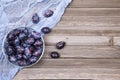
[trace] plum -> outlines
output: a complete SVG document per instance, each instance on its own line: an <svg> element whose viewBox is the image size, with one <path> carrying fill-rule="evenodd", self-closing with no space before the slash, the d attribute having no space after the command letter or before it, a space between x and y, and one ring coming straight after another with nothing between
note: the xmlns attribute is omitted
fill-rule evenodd
<svg viewBox="0 0 120 80"><path fill-rule="evenodd" d="M46 10L44 14L45 17L47 18L52 16L54 12L51 10Z"/></svg>
<svg viewBox="0 0 120 80"><path fill-rule="evenodd" d="M30 59L31 64L32 63L35 63L38 59L38 57L34 56L33 55Z"/></svg>
<svg viewBox="0 0 120 80"><path fill-rule="evenodd" d="M22 40L26 38L26 34L24 33L20 33L19 35L19 39Z"/></svg>
<svg viewBox="0 0 120 80"><path fill-rule="evenodd" d="M19 66L26 66L27 64L25 60L23 59L19 60L17 62Z"/></svg>
<svg viewBox="0 0 120 80"><path fill-rule="evenodd" d="M24 54L21 56L26 60L30 59Z"/></svg>
<svg viewBox="0 0 120 80"><path fill-rule="evenodd" d="M13 47L8 46L6 49L6 54L9 56L13 54L14 54L14 52L12 48Z"/></svg>
<svg viewBox="0 0 120 80"><path fill-rule="evenodd" d="M14 41L14 46L19 46L20 45L20 41L19 38L16 38Z"/></svg>
<svg viewBox="0 0 120 80"><path fill-rule="evenodd" d="M30 34L36 39L40 39L41 37L40 33L39 33L35 31L34 31Z"/></svg>
<svg viewBox="0 0 120 80"><path fill-rule="evenodd" d="M34 39L33 37L28 37L25 41L26 44L33 44L35 40Z"/></svg>
<svg viewBox="0 0 120 80"><path fill-rule="evenodd" d="M36 40L34 44L34 46L41 46L43 44L40 40Z"/></svg>
<svg viewBox="0 0 120 80"><path fill-rule="evenodd" d="M37 57L41 55L42 53L42 49L38 49L40 50L37 50L32 54Z"/></svg>
<svg viewBox="0 0 120 80"><path fill-rule="evenodd" d="M59 53L55 51L53 53L52 51L50 55L52 59L53 57L55 59L60 57Z"/></svg>
<svg viewBox="0 0 120 80"><path fill-rule="evenodd" d="M16 52L19 53L23 53L24 51L24 47L21 46L17 46L16 48Z"/></svg>
<svg viewBox="0 0 120 80"><path fill-rule="evenodd" d="M8 41L15 40L15 37L13 32L10 32L7 37L7 39Z"/></svg>
<svg viewBox="0 0 120 80"><path fill-rule="evenodd" d="M25 53L26 57L29 57L27 58L31 57L32 53L29 48L28 46L26 49L25 47L24 55Z"/></svg>
<svg viewBox="0 0 120 80"><path fill-rule="evenodd" d="M20 30L19 29L15 29L13 32L15 33L12 33L16 36L18 36L20 32Z"/></svg>
<svg viewBox="0 0 120 80"><path fill-rule="evenodd" d="M35 15L34 13L32 17L32 21L35 25L36 24L40 21L40 18L36 12Z"/></svg>
<svg viewBox="0 0 120 80"><path fill-rule="evenodd" d="M16 54L16 59L21 59L22 58L22 54Z"/></svg>
<svg viewBox="0 0 120 80"><path fill-rule="evenodd" d="M14 55L12 55L8 57L8 60L11 62L16 62L17 59L16 58Z"/></svg>
<svg viewBox="0 0 120 80"><path fill-rule="evenodd" d="M61 41L57 43L56 46L57 49L61 49L65 47L66 43L63 41Z"/></svg>
<svg viewBox="0 0 120 80"><path fill-rule="evenodd" d="M51 29L48 27L44 27L40 30L45 34L47 34L51 32Z"/></svg>

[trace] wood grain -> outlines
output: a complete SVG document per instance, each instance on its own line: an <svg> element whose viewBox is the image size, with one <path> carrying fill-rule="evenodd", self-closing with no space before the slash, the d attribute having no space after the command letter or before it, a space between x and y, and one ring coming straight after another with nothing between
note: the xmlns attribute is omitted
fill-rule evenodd
<svg viewBox="0 0 120 80"><path fill-rule="evenodd" d="M57 42L62 41L66 41L67 43L67 45L110 45L110 40L111 38L110 37L100 36L47 36L46 38L45 36L45 41L46 45L55 45Z"/></svg>
<svg viewBox="0 0 120 80"><path fill-rule="evenodd" d="M120 8L120 4L119 6L120 0L73 0L73 1L69 7L82 8Z"/></svg>
<svg viewBox="0 0 120 80"><path fill-rule="evenodd" d="M29 68L31 69L27 68L25 69L20 72L19 76L17 74L16 78L17 78L17 76L20 78L15 80L30 79L50 79L48 78L53 79L91 79L95 80L99 79L98 80L102 79L107 80L107 79L112 80L119 80L120 69L108 69L104 68L106 69L102 68ZM26 76L27 73L29 76Z"/></svg>
<svg viewBox="0 0 120 80"><path fill-rule="evenodd" d="M64 16L120 16L120 9L118 8L76 8L72 7L74 8L67 8L66 10L66 14L65 12Z"/></svg>
<svg viewBox="0 0 120 80"><path fill-rule="evenodd" d="M95 59L99 59L103 58L104 59L108 59L112 58L112 59L116 58L120 58L120 51L119 47L115 47L103 46L91 46L93 47L89 46L67 46L62 50L56 50L55 46L46 46L45 54L44 54L43 58L50 58L49 55L50 57L50 52L54 51L58 51L61 55L61 58L65 58L64 59L68 58L72 58L76 59L74 58L83 59L88 59L86 58L91 59L89 58Z"/></svg>
<svg viewBox="0 0 120 80"><path fill-rule="evenodd" d="M72 59L74 58L70 59L65 58L67 59L62 58L64 59L56 59L58 60L50 59L43 59L37 64L30 68L66 68L64 67L71 68L100 68L115 69L119 69L120 65L120 59L101 59L95 58L97 59L90 59L92 58L88 59L89 58L85 59L78 59L80 58L76 59L78 58L74 59L76 58Z"/></svg>
<svg viewBox="0 0 120 80"><path fill-rule="evenodd" d="M29 68L26 68L19 72L16 76L14 80L50 80L48 79L55 80L73 79L76 80L120 80L120 0L73 0L72 2L67 9L61 20L52 31L51 34L45 35L44 39L45 39L46 46L45 53L41 61L40 61L35 65ZM67 46L63 49L62 50L58 50L55 48L55 44L59 41L65 41L67 42ZM53 51L57 51L61 54L59 59L51 59L50 56L50 52L52 52Z"/></svg>

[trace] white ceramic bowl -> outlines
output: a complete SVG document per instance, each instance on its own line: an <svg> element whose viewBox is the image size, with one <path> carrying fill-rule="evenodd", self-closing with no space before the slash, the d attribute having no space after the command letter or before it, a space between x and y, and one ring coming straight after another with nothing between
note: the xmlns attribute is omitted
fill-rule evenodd
<svg viewBox="0 0 120 80"><path fill-rule="evenodd" d="M2 51L6 56L8 59L8 56L5 52L4 46L5 44L6 39L8 34L15 29L23 28L27 28L33 30L37 32L37 31L31 28L25 27L18 27L20 28L15 28L9 31L8 32L4 37L2 45ZM43 48L42 53L39 57L39 58L35 63L25 66L20 66L21 67L30 67L36 64L40 61L43 56L45 48L45 44L42 36L41 34L41 38L43 43ZM8 61L14 65L16 65L18 66L20 65L14 64L8 60Z"/></svg>

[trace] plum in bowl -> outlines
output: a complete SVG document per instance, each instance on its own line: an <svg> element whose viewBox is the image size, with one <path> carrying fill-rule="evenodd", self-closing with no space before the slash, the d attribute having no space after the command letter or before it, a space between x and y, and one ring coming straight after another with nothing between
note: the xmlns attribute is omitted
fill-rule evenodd
<svg viewBox="0 0 120 80"><path fill-rule="evenodd" d="M29 67L37 63L42 57L44 53L44 41L40 33L36 31L31 28L23 27L19 27L21 28L16 28L10 31L5 37L3 41L3 44L2 49L3 53L5 53L9 61L10 62L16 65L23 67Z"/></svg>

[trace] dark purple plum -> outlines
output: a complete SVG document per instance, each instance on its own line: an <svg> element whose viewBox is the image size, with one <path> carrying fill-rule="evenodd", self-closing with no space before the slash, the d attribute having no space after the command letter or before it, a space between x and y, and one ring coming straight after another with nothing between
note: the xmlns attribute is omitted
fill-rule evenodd
<svg viewBox="0 0 120 80"><path fill-rule="evenodd" d="M12 55L8 57L9 61L12 62L16 62L17 59L16 58L14 55Z"/></svg>
<svg viewBox="0 0 120 80"><path fill-rule="evenodd" d="M54 51L55 52L51 52L50 56L52 56L50 57L55 59L60 57L59 53Z"/></svg>
<svg viewBox="0 0 120 80"><path fill-rule="evenodd" d="M25 42L27 44L33 44L35 40L34 38L30 37L26 39Z"/></svg>
<svg viewBox="0 0 120 80"><path fill-rule="evenodd" d="M6 49L6 54L10 56L10 55L14 54L14 52L12 48L13 47L8 46Z"/></svg>
<svg viewBox="0 0 120 80"><path fill-rule="evenodd" d="M40 39L41 37L40 33L36 32L35 30L34 32L33 30L32 35L35 39Z"/></svg>
<svg viewBox="0 0 120 80"><path fill-rule="evenodd" d="M52 16L54 12L51 10L46 10L44 14L45 17L47 18Z"/></svg>
<svg viewBox="0 0 120 80"><path fill-rule="evenodd" d="M44 27L40 30L45 34L47 34L51 32L51 29L48 27Z"/></svg>
<svg viewBox="0 0 120 80"><path fill-rule="evenodd" d="M31 45L24 43L20 44L25 48L28 47L32 46Z"/></svg>
<svg viewBox="0 0 120 80"><path fill-rule="evenodd" d="M34 46L41 46L43 44L40 40L36 40L34 44Z"/></svg>
<svg viewBox="0 0 120 80"><path fill-rule="evenodd" d="M19 53L23 53L24 51L24 47L18 46L16 48L16 52Z"/></svg>
<svg viewBox="0 0 120 80"><path fill-rule="evenodd" d="M13 32L12 32L10 33L9 33L7 37L8 41L15 40L15 37Z"/></svg>
<svg viewBox="0 0 120 80"><path fill-rule="evenodd" d="M35 24L39 23L40 19L40 18L36 12L32 17L32 22Z"/></svg>
<svg viewBox="0 0 120 80"><path fill-rule="evenodd" d="M30 59L24 54L21 56L26 60Z"/></svg>
<svg viewBox="0 0 120 80"><path fill-rule="evenodd" d="M14 46L14 40L9 41L11 40L9 40L8 44L9 42L9 46Z"/></svg>
<svg viewBox="0 0 120 80"><path fill-rule="evenodd" d="M20 32L20 30L19 29L15 29L13 32L15 33L12 33L16 36L18 36Z"/></svg>
<svg viewBox="0 0 120 80"><path fill-rule="evenodd" d="M35 48L32 46L30 46L29 49L32 53L33 52Z"/></svg>
<svg viewBox="0 0 120 80"><path fill-rule="evenodd" d="M32 63L35 63L38 59L38 57L34 56L33 55L30 59L31 64Z"/></svg>
<svg viewBox="0 0 120 80"><path fill-rule="evenodd" d="M31 57L32 53L29 48L28 46L26 49L25 47L25 52L23 53L27 56L25 57L29 57L27 58Z"/></svg>
<svg viewBox="0 0 120 80"><path fill-rule="evenodd" d="M29 60L26 60L26 66L30 65L31 64Z"/></svg>
<svg viewBox="0 0 120 80"><path fill-rule="evenodd" d="M26 66L27 64L25 60L23 59L19 60L17 62L19 66Z"/></svg>
<svg viewBox="0 0 120 80"><path fill-rule="evenodd" d="M61 49L65 47L66 43L63 41L61 41L57 43L56 46L57 49Z"/></svg>
<svg viewBox="0 0 120 80"><path fill-rule="evenodd" d="M23 55L21 54L16 54L16 58L19 59L21 59Z"/></svg>
<svg viewBox="0 0 120 80"><path fill-rule="evenodd" d="M20 33L19 35L19 39L22 40L26 38L27 37L25 33Z"/></svg>
<svg viewBox="0 0 120 80"><path fill-rule="evenodd" d="M35 49L38 50L43 49L43 45L39 46L35 46Z"/></svg>
<svg viewBox="0 0 120 80"><path fill-rule="evenodd" d="M14 46L19 46L20 45L20 41L19 38L16 38L14 41Z"/></svg>
<svg viewBox="0 0 120 80"><path fill-rule="evenodd" d="M41 55L42 53L42 49L38 49L40 50L37 50L32 54L37 57Z"/></svg>
<svg viewBox="0 0 120 80"><path fill-rule="evenodd" d="M27 36L29 33L29 32L27 28L25 28L22 32L26 34Z"/></svg>

